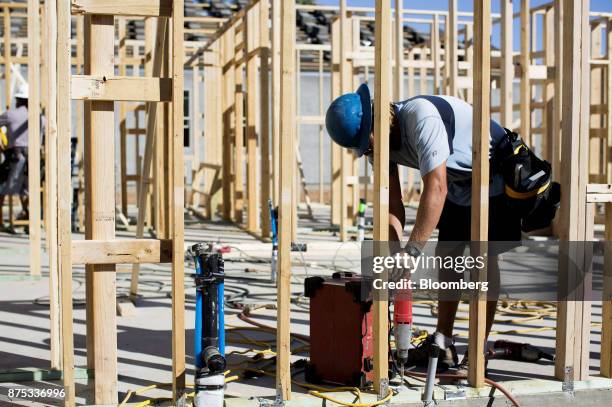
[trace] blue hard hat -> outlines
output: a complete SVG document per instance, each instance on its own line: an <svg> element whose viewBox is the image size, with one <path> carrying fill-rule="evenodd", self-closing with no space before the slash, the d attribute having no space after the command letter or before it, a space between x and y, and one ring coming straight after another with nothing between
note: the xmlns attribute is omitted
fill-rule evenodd
<svg viewBox="0 0 612 407"><path fill-rule="evenodd" d="M357 89L355 93L347 93L337 98L332 102L327 111L325 121L327 131L333 141L341 146L347 148L354 149L358 156L362 156L369 147L369 138L372 127L372 109L369 88L365 82Z"/></svg>

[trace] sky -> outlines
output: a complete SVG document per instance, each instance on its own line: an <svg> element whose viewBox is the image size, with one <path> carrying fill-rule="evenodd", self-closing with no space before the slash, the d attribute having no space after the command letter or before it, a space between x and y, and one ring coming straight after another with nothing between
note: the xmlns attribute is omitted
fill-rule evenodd
<svg viewBox="0 0 612 407"><path fill-rule="evenodd" d="M448 0L402 0L404 8L415 9L442 10L448 10ZM590 0L590 7L591 11L612 12L612 0ZM459 11L473 11L473 0L457 0L458 8ZM375 0L347 0L348 6L365 6L374 7ZM500 41L500 29L498 24L493 30L492 35L492 42L493 46L499 47ZM515 25L513 46L515 50L519 50L520 32L518 28L518 18ZM500 0L492 0L492 13L500 13ZM328 5L338 5L340 0L317 0L317 3ZM530 0L530 6L532 7L551 2L551 0ZM514 0L513 5L515 13L520 11L520 0ZM425 30L418 25L412 24L418 30ZM395 7L395 0L392 0L392 7Z"/></svg>

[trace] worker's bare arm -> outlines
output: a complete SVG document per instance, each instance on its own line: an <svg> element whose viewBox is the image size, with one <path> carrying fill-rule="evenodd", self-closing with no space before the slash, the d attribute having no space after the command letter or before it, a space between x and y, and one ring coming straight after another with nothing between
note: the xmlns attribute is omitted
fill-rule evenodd
<svg viewBox="0 0 612 407"><path fill-rule="evenodd" d="M427 174L423 178L424 188L420 200L414 227L410 236L410 241L414 241L423 242L429 239L440 218L446 197L447 192L446 169L446 164L445 162Z"/></svg>
<svg viewBox="0 0 612 407"><path fill-rule="evenodd" d="M401 240L405 223L405 211L402 199L401 187L400 185L398 168L397 164L390 163L389 174L389 241L397 241Z"/></svg>

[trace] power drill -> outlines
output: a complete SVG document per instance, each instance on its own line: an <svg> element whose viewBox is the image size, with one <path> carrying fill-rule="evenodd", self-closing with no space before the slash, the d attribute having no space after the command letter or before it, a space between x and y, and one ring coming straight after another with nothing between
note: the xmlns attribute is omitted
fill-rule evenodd
<svg viewBox="0 0 612 407"><path fill-rule="evenodd" d="M554 361L554 356L541 350L541 349L525 343L519 343L503 340L498 340L494 342L493 348L488 351L489 358L504 359L519 361L534 362L544 359Z"/></svg>
<svg viewBox="0 0 612 407"><path fill-rule="evenodd" d="M407 361L409 348L410 348L412 332L412 322L413 318L412 313L412 295L410 289L397 291L394 296L394 333L396 344L396 356L398 360L401 372L400 373L403 378L403 368Z"/></svg>

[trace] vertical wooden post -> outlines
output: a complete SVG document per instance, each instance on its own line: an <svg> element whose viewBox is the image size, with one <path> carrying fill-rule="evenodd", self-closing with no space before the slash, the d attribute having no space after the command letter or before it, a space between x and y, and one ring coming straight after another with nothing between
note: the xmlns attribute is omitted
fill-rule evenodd
<svg viewBox="0 0 612 407"><path fill-rule="evenodd" d="M318 196L320 205L324 203L324 165L325 167L323 151L324 145L323 137L324 131L324 125L320 124L319 129L319 196ZM323 65L324 61L323 51L319 49L318 56L318 72L319 110L319 114L322 118L323 114L323 94L324 90L323 85L324 78L323 77Z"/></svg>
<svg viewBox="0 0 612 407"><path fill-rule="evenodd" d="M588 97L589 75L589 60L588 1L564 1L563 8L564 23L563 42L564 47L562 69L566 82L563 87L562 104L562 145L561 188L564 192L561 197L559 237L561 241L584 241L586 237L585 223L588 146L588 130L589 106ZM556 344L555 377L570 383L575 380L581 380L588 377L589 348L588 343L590 320L588 303L581 298L581 289L578 285L573 294L565 301L558 302ZM569 285L576 284L579 272L573 262L560 261L560 275Z"/></svg>
<svg viewBox="0 0 612 407"><path fill-rule="evenodd" d="M273 204L277 206L280 202L280 196L279 192L280 188L280 94L281 72L281 0L272 0L272 159L273 165L272 169L273 199Z"/></svg>
<svg viewBox="0 0 612 407"><path fill-rule="evenodd" d="M62 352L62 346L63 342L61 337L63 330L60 323L60 316L64 314L61 309L60 292L59 260L57 246L58 233L57 178L57 39L57 2L52 0L44 4L46 15L46 53L45 57L46 67L44 74L47 87L46 94L46 116L47 122L45 140L45 187L44 191L45 211L45 233L49 262L50 331L50 345L51 351L50 360L52 369L61 369L63 361Z"/></svg>
<svg viewBox="0 0 612 407"><path fill-rule="evenodd" d="M201 201L201 196L193 191L193 188L200 188L200 182L199 169L200 165L200 148L199 141L202 136L201 127L202 109L200 105L200 90L202 82L200 71L200 57L192 64L192 88L190 97L191 103L191 124L192 142L190 146L192 150L191 165L192 189L190 195L189 204L198 207ZM204 67L203 71L204 75L204 94L207 99L212 96L209 92L206 81L208 71ZM213 211L209 200L206 206L207 216L212 219ZM205 103L204 108L208 108L211 103ZM206 122L209 121L205 111L204 115ZM208 181L210 177L205 180L208 188ZM219 80L219 78L212 78L215 80ZM211 122L214 119L210 117Z"/></svg>
<svg viewBox="0 0 612 407"><path fill-rule="evenodd" d="M40 254L41 250L40 199L40 83L38 79L40 75L40 40L39 3L35 0L28 0L28 77L29 81L28 120L28 161L29 219L30 265L30 276L40 276L41 272Z"/></svg>
<svg viewBox="0 0 612 407"><path fill-rule="evenodd" d="M71 43L70 39L71 27L70 2L65 0L50 3L49 12L57 5L57 9L48 14L49 19L57 13L55 20L57 24L57 31L52 30L56 37L57 77L52 77L53 82L57 81L57 148L56 175L58 190L69 191L71 186L70 143L70 113L71 107L69 82L71 69ZM67 407L74 405L75 392L74 373L74 362L72 296L71 232L71 193L53 195L50 199L57 199L57 227L58 267L60 278L61 306L61 325L63 386L67 389L64 403ZM113 401L107 403L116 403L116 388ZM114 303L115 291L109 291L113 298ZM49 99L53 96L56 92L50 92ZM112 215L114 229L114 207ZM114 316L115 308L113 304L112 311Z"/></svg>
<svg viewBox="0 0 612 407"><path fill-rule="evenodd" d="M342 188L341 172L342 149L337 143L331 142L331 225L340 225L341 209L341 201L340 197ZM340 20L337 19L332 22L331 32L332 44L331 60L332 58L331 79L331 91L332 99L339 97L342 91L340 80L341 61L340 56L340 43L341 39L340 32Z"/></svg>
<svg viewBox="0 0 612 407"><path fill-rule="evenodd" d="M88 110L90 127L86 141L87 159L85 165L86 183L90 191L86 210L89 214L90 224L89 238L96 240L112 240L115 236L115 224L114 131L114 103L110 101L92 101ZM114 265L93 265L92 297L87 299L93 303L93 330L94 338L95 400L97 404L112 404L117 402L117 347L116 324L116 278ZM85 44L89 51L90 74L110 76L114 75L114 58L108 56L114 55L114 17L110 15L93 15L89 24L85 29L90 30L89 39ZM61 154L67 153L60 149Z"/></svg>
<svg viewBox="0 0 612 407"><path fill-rule="evenodd" d="M119 110L120 147L120 177L121 199L121 211L124 216L128 216L128 201L127 178L127 102L118 102ZM125 62L126 56L126 42L127 38L126 31L126 18L117 18L118 28L118 48L119 76L126 76L126 66Z"/></svg>
<svg viewBox="0 0 612 407"><path fill-rule="evenodd" d="M562 67L563 55L563 0L554 0L554 13L555 17L554 24L554 61L555 65L554 76L554 94L552 114L552 128L551 147L552 155L551 160L553 179L559 182L560 178L560 162L561 140L562 95L563 81L563 71ZM556 220L552 227L555 228Z"/></svg>
<svg viewBox="0 0 612 407"><path fill-rule="evenodd" d="M147 126L146 129L146 141L141 176L139 180L138 197L138 215L136 231L136 237L141 238L144 233L144 227L145 213L147 206L146 202L150 185L151 169L154 154L163 156L163 146L161 140L159 126L161 106L157 103L149 102L146 109ZM161 77L162 63L168 45L165 41L168 23L166 19L160 19L156 25L156 35L155 39L153 61L150 67L152 77ZM133 264L131 280L130 291L131 296L135 298L138 293L138 284L140 264ZM157 177L155 184L156 206L162 206L161 192L159 186L162 184ZM158 226L157 233L161 234L164 228L159 226L165 224L161 218L159 208L156 208L156 221ZM162 159L156 159L156 176L160 176L159 166Z"/></svg>
<svg viewBox="0 0 612 407"><path fill-rule="evenodd" d="M349 64L347 58L347 47L350 40L350 36L349 32L350 28L346 8L346 0L340 0L340 84L341 94L349 92L350 77ZM348 238L347 234L348 230L348 199L347 182L349 171L349 152L345 149L341 149L340 176L340 240L345 242Z"/></svg>
<svg viewBox="0 0 612 407"><path fill-rule="evenodd" d="M457 96L458 61L457 54L458 43L457 40L457 0L449 0L449 13L447 23L447 30L449 30L449 36L450 40L446 52L448 53L449 75L449 95L453 96Z"/></svg>
<svg viewBox="0 0 612 407"><path fill-rule="evenodd" d="M404 54L403 41L404 37L403 26L402 0L395 0L395 61L394 84L394 97L396 101L402 100L403 95L404 69L403 65L404 59Z"/></svg>
<svg viewBox="0 0 612 407"><path fill-rule="evenodd" d="M294 119L295 115L295 74L295 0L283 0L281 7L281 52L280 121L280 189L279 220L278 273L277 293L278 301L277 324L277 356L276 379L277 395L284 400L291 400L290 345L290 320L291 236L293 206L294 170L296 165L295 145L294 147L295 129Z"/></svg>
<svg viewBox="0 0 612 407"><path fill-rule="evenodd" d="M521 70L520 93L520 134L527 144L531 146L532 142L531 129L531 97L530 74L531 55L530 40L531 26L530 11L530 0L521 0L520 17L521 36L520 39L520 64Z"/></svg>
<svg viewBox="0 0 612 407"><path fill-rule="evenodd" d="M487 257L489 190L489 150L491 65L490 56L491 12L490 1L474 0L474 46L475 50L474 63L473 90L474 105L473 110L473 133L471 219L472 217L471 239L478 254ZM470 300L469 315L469 360L468 381L474 387L482 387L484 383L484 347L486 320L486 297L478 294ZM478 272L478 281L486 281L486 268Z"/></svg>
<svg viewBox="0 0 612 407"><path fill-rule="evenodd" d="M185 278L184 265L184 166L183 153L183 127L184 115L183 102L184 80L183 72L184 56L184 0L174 0L173 5L173 10L171 26L171 59L172 91L173 97L171 107L172 117L171 121L172 133L172 142L170 146L172 159L171 176L172 187L169 195L172 221L171 226L171 234L173 250L172 275L172 354L173 400L176 405L184 405L186 380L185 339L185 301L184 282Z"/></svg>
<svg viewBox="0 0 612 407"><path fill-rule="evenodd" d="M502 54L500 98L501 115L501 123L506 127L512 126L513 120L513 82L514 76L513 53L513 0L501 0L501 50Z"/></svg>
<svg viewBox="0 0 612 407"><path fill-rule="evenodd" d="M244 155L244 99L243 72L241 59L246 59L246 45L244 41L244 34L242 39L238 40L238 35L236 35L236 47L241 43L240 51L235 53L235 103L234 107L235 111L234 117L235 121L235 128L234 183L234 195L235 205L234 220L239 224L243 222L244 191L243 180L244 176L243 163L245 158ZM242 31L247 31L243 21Z"/></svg>
<svg viewBox="0 0 612 407"><path fill-rule="evenodd" d="M612 18L609 18L607 24L606 30L607 56L608 61L607 80L606 88L607 94L607 109L606 113L607 121L607 150L604 156L606 160L606 172L607 176L606 183L612 183Z"/></svg>
<svg viewBox="0 0 612 407"><path fill-rule="evenodd" d="M605 243L603 287L602 310L602 324L601 341L600 364L601 375L609 378L612 377L612 271L612 202L607 202L605 208Z"/></svg>
<svg viewBox="0 0 612 407"><path fill-rule="evenodd" d="M243 28L245 45L244 52L246 63L246 94L247 98L246 115L247 181L247 230L253 233L258 233L259 207L257 177L257 150L258 138L256 126L257 118L256 110L258 105L256 90L257 68L257 59L255 54L254 56L257 30L255 25L258 21L256 13L258 11L257 7L253 7L245 13L244 21L245 27Z"/></svg>
<svg viewBox="0 0 612 407"><path fill-rule="evenodd" d="M433 18L431 41L431 57L433 60L433 94L441 94L440 83L440 66L439 68L440 60L439 55L440 49L439 30L440 32L439 24L438 15L434 13Z"/></svg>
<svg viewBox="0 0 612 407"><path fill-rule="evenodd" d="M233 115L234 115L235 104L234 99L235 95L234 48L234 44L235 36L233 28L229 28L218 41L222 41L223 87L224 85L223 96L224 119L223 134L223 215L225 220L232 220L234 213L234 184L236 181L233 177L232 162L233 158L233 141L235 124Z"/></svg>
<svg viewBox="0 0 612 407"><path fill-rule="evenodd" d="M554 79L547 74L547 80L543 87L544 116L542 122L545 127L545 132L541 135L545 141L545 148L543 148L543 158L550 162L555 159L554 150L554 144L559 142L554 132L553 118L555 86ZM545 56L545 62L548 72L554 71L555 67L554 50L555 52L554 35L555 16L553 8L549 7L546 12L544 22L543 37Z"/></svg>
<svg viewBox="0 0 612 407"><path fill-rule="evenodd" d="M375 62L374 137L374 241L388 241L389 219L389 111L390 97L391 25L391 15L390 0L376 0L375 17ZM388 301L380 300L374 302L373 308L374 346L374 387L380 398L386 396L388 389Z"/></svg>
<svg viewBox="0 0 612 407"><path fill-rule="evenodd" d="M6 4L3 8L3 24L4 28L3 37L4 53L3 57L4 61L4 79L5 87L4 91L5 97L5 106L7 110L11 107L11 98L12 94L11 90L12 74L11 70L12 60L11 33L10 8ZM12 195L9 195L9 205L12 205ZM12 224L12 214L9 219Z"/></svg>
<svg viewBox="0 0 612 407"><path fill-rule="evenodd" d="M269 9L270 5L269 0L259 0L259 20L258 24L259 28L260 84L259 90L260 94L259 108L260 114L261 152L261 199L260 203L261 213L261 233L262 237L266 238L270 236L270 217L268 211L268 199L271 197L270 192L270 177L271 173L270 154L270 118L269 103L270 99L269 86L270 69L269 65L270 49Z"/></svg>

